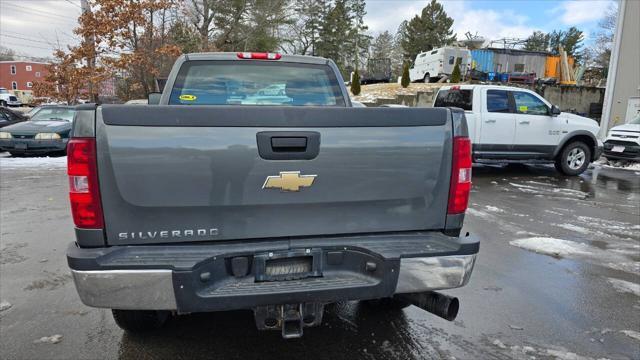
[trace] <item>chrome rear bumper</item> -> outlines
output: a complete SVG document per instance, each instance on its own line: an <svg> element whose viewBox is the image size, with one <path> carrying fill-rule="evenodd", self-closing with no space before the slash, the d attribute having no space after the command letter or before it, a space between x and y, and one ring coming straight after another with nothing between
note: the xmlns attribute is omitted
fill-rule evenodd
<svg viewBox="0 0 640 360"><path fill-rule="evenodd" d="M83 271L71 270L75 285L82 302L86 305L92 307L128 310L173 310L177 309L171 270L109 270Z"/></svg>
<svg viewBox="0 0 640 360"><path fill-rule="evenodd" d="M396 289L396 293L410 293L437 290L449 289L464 286L469 280L475 264L476 254L470 255L461 255L434 257L402 258L401 263L398 281Z"/></svg>
<svg viewBox="0 0 640 360"><path fill-rule="evenodd" d="M93 307L129 310L177 310L177 304L174 287L172 270L159 270L94 270L88 271L72 270L73 277L76 288L82 301L85 305ZM395 293L412 293L433 290L439 290L455 288L463 286L468 282L475 263L476 255L467 255L415 258L402 258L400 262L400 270Z"/></svg>

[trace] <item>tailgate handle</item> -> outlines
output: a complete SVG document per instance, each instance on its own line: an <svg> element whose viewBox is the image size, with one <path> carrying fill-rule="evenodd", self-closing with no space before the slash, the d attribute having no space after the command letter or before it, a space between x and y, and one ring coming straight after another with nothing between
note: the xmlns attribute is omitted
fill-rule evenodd
<svg viewBox="0 0 640 360"><path fill-rule="evenodd" d="M307 137L271 137L271 145L274 152L298 152L305 151L307 146Z"/></svg>
<svg viewBox="0 0 640 360"><path fill-rule="evenodd" d="M320 133L311 131L265 131L256 134L258 150L260 157L267 160L308 160L313 159L318 156L320 145Z"/></svg>

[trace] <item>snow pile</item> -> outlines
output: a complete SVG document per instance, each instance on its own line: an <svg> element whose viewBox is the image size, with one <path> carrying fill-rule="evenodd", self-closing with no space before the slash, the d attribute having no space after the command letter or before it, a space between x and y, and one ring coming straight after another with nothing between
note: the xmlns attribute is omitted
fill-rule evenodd
<svg viewBox="0 0 640 360"><path fill-rule="evenodd" d="M622 333L630 337L639 341L640 341L640 333L636 331L630 330L621 330Z"/></svg>
<svg viewBox="0 0 640 360"><path fill-rule="evenodd" d="M505 212L504 210L494 206L487 205L486 207L485 205L486 210L492 212L500 213L504 213Z"/></svg>
<svg viewBox="0 0 640 360"><path fill-rule="evenodd" d="M637 284L623 280L611 278L607 278L608 282L613 286L616 291L624 293L628 293L633 294L640 297L640 284Z"/></svg>
<svg viewBox="0 0 640 360"><path fill-rule="evenodd" d="M45 337L43 337L34 341L34 343L47 343L56 344L62 341L63 336L59 334L56 334L51 336Z"/></svg>
<svg viewBox="0 0 640 360"><path fill-rule="evenodd" d="M12 304L6 301L2 301L1 303L0 301L0 312L3 311L7 310L12 307Z"/></svg>
<svg viewBox="0 0 640 360"><path fill-rule="evenodd" d="M546 237L534 237L522 239L514 240L510 242L511 245L542 254L557 257L568 257L584 255L592 255L592 251L590 250L590 246L572 241Z"/></svg>
<svg viewBox="0 0 640 360"><path fill-rule="evenodd" d="M0 169L3 170L7 169L26 168L47 168L51 169L58 168L63 168L67 166L67 157L0 157Z"/></svg>
<svg viewBox="0 0 640 360"><path fill-rule="evenodd" d="M449 85L447 84L433 83L429 84L419 83L412 83L406 88L402 88L400 84L396 83L377 83L379 84L363 85L361 87L361 91L360 95L356 96L351 95L353 100L363 102L375 102L376 99L381 98L394 98L398 95L414 95L420 91L434 91L434 95L441 86Z"/></svg>
<svg viewBox="0 0 640 360"><path fill-rule="evenodd" d="M603 157L593 163L594 165L603 167L635 171L640 171L640 162L626 161L622 161L608 160Z"/></svg>

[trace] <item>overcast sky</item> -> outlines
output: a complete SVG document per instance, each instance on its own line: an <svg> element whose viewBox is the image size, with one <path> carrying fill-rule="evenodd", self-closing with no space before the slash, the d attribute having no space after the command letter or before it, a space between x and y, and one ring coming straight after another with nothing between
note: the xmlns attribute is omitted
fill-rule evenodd
<svg viewBox="0 0 640 360"><path fill-rule="evenodd" d="M445 10L454 20L454 30L460 38L464 38L464 33L470 31L489 39L496 39L506 37L517 37L524 38L536 30L548 31L576 26L585 32L587 38L596 30L598 21L615 0L569 0L563 1L541 0L521 0L517 1L497 0L442 0ZM0 45L13 49L21 55L40 57L50 56L57 43L64 45L77 43L80 39L72 33L80 13L80 0L0 0ZM428 0L367 0L367 11L366 22L372 36L386 29L394 34L402 20L413 18L427 4Z"/></svg>

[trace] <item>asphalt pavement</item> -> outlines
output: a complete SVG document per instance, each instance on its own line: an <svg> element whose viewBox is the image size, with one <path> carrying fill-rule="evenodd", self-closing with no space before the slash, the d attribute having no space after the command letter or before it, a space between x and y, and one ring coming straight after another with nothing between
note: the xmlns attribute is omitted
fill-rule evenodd
<svg viewBox="0 0 640 360"><path fill-rule="evenodd" d="M250 311L188 315L172 318L164 329L145 336L127 335L115 325L109 310L88 308L80 302L67 268L64 251L74 237L67 196L67 180L64 168L59 163L54 166L0 167L0 359L11 359L412 359L640 359L640 172L596 167L577 177L563 177L547 166L474 166L474 185L464 230L481 237L481 250L469 286L445 292L460 298L461 308L457 321L447 322L415 307L385 312L353 302L340 303L326 308L323 326L307 329L302 339L283 340L278 332L257 332Z"/></svg>

